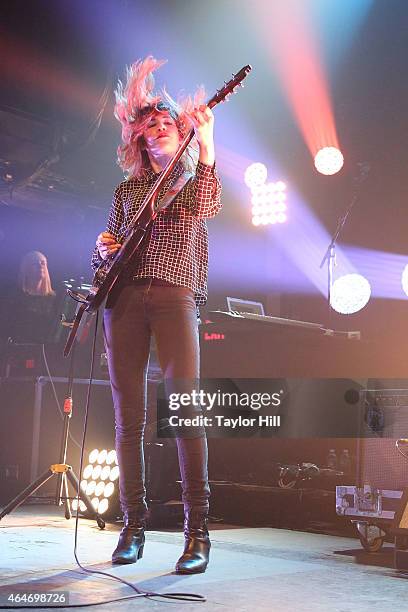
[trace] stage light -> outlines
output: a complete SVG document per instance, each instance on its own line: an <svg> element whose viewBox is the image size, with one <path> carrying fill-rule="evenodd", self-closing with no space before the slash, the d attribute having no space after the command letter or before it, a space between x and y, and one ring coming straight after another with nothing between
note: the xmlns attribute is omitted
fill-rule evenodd
<svg viewBox="0 0 408 612"><path fill-rule="evenodd" d="M246 168L244 176L244 180L247 186L251 189L253 189L262 185L265 183L267 176L267 169L265 165L261 163L257 162L252 164Z"/></svg>
<svg viewBox="0 0 408 612"><path fill-rule="evenodd" d="M98 511L100 515L106 515L106 513L109 507L109 504L108 499L104 498L100 500L98 508Z"/></svg>
<svg viewBox="0 0 408 612"><path fill-rule="evenodd" d="M371 288L367 279L359 274L347 274L335 280L331 288L330 297L330 302L333 309L340 314L353 314L365 307L369 300L371 295Z"/></svg>
<svg viewBox="0 0 408 612"><path fill-rule="evenodd" d="M75 499L73 500L72 501L72 505L71 503L72 510L76 512L78 505L78 501L79 500ZM79 503L79 508L81 512L82 512L86 511L86 507L84 502L81 499Z"/></svg>
<svg viewBox="0 0 408 612"><path fill-rule="evenodd" d="M81 482L81 487L90 498L93 506L98 513L108 519L115 519L120 516L118 483L119 469L117 462L116 451L111 451L94 449L89 455L90 463L83 469L83 479ZM80 509L86 518L91 518L82 501L80 501ZM76 511L78 501L74 499L71 504L74 511Z"/></svg>
<svg viewBox="0 0 408 612"><path fill-rule="evenodd" d="M112 464L117 462L116 450L112 450L108 452L106 459L106 463L109 467Z"/></svg>
<svg viewBox="0 0 408 612"><path fill-rule="evenodd" d="M96 487L96 481L92 480L87 485L85 493L89 496L93 495L94 492Z"/></svg>
<svg viewBox="0 0 408 612"><path fill-rule="evenodd" d="M91 502L96 511L98 511L99 502L99 498L95 497L91 500Z"/></svg>
<svg viewBox="0 0 408 612"><path fill-rule="evenodd" d="M105 488L105 484L103 481L99 481L101 482L98 482L95 488L95 495L98 497L102 496Z"/></svg>
<svg viewBox="0 0 408 612"><path fill-rule="evenodd" d="M97 460L98 464L102 464L106 462L106 460L108 452L105 448L104 450L100 451L98 454Z"/></svg>
<svg viewBox="0 0 408 612"><path fill-rule="evenodd" d="M401 281L402 287L404 292L408 297L408 264L407 264L404 269L402 274Z"/></svg>
<svg viewBox="0 0 408 612"><path fill-rule="evenodd" d="M106 480L110 477L109 476L111 469L109 465L105 465L102 469L100 476L101 480L105 481Z"/></svg>
<svg viewBox="0 0 408 612"><path fill-rule="evenodd" d="M344 162L344 158L340 150L335 147L324 147L317 152L314 159L314 164L317 170L321 173L325 175L333 175L340 171L343 166Z"/></svg>
<svg viewBox="0 0 408 612"><path fill-rule="evenodd" d="M97 480L99 478L102 471L102 469L101 465L96 465L93 469L92 474L92 478L93 480Z"/></svg>
<svg viewBox="0 0 408 612"><path fill-rule="evenodd" d="M88 464L83 471L83 477L84 479L88 479L91 478L93 472L93 468L94 469L92 464Z"/></svg>
<svg viewBox="0 0 408 612"><path fill-rule="evenodd" d="M113 482L108 482L105 487L103 493L104 497L106 498L110 497L113 493L115 488Z"/></svg>
<svg viewBox="0 0 408 612"><path fill-rule="evenodd" d="M288 219L285 213L287 209L286 198L286 184L282 181L265 184L258 186L252 190L252 222L254 226L283 223Z"/></svg>
<svg viewBox="0 0 408 612"><path fill-rule="evenodd" d="M99 450L98 449L94 449L90 452L89 457L89 463L96 463L99 454Z"/></svg>
<svg viewBox="0 0 408 612"><path fill-rule="evenodd" d="M110 481L114 481L118 479L119 475L119 468L118 466L114 466L111 470L109 477Z"/></svg>

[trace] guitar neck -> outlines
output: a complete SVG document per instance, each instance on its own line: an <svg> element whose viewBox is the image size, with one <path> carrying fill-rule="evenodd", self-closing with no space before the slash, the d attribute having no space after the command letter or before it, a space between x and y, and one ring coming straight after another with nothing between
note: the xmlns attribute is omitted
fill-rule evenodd
<svg viewBox="0 0 408 612"><path fill-rule="evenodd" d="M192 128L183 139L173 158L167 164L164 169L162 174L153 186L151 190L146 197L144 202L135 217L130 224L128 228L132 229L138 221L142 212L146 207L148 203L155 200L163 185L171 173L178 162L194 136L194 129ZM208 100L207 105L211 109L219 103L227 99L234 91L238 86L242 86L242 81L252 69L250 65L246 65L227 83L225 83L224 87Z"/></svg>

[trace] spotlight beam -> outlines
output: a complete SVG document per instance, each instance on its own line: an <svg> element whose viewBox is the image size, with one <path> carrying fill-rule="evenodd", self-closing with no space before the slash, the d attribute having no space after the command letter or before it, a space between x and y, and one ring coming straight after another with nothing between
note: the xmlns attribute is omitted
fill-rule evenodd
<svg viewBox="0 0 408 612"><path fill-rule="evenodd" d="M257 28L261 33L263 41L275 70L279 77L300 130L313 158L321 147L339 146L329 87L316 34L307 2L288 0L284 2L270 2L270 0L264 0L258 3L255 18Z"/></svg>

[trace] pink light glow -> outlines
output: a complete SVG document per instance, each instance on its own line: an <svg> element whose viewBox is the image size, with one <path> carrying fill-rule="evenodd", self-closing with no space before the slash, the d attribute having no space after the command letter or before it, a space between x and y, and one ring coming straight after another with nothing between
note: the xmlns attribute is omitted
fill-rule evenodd
<svg viewBox="0 0 408 612"><path fill-rule="evenodd" d="M307 3L302 0L287 0L283 2L272 2L265 0L257 4L257 9L252 16L263 37L263 42L278 74L310 153L314 157L319 149L326 146L339 147L335 124L327 81L317 42L317 36L313 29Z"/></svg>
<svg viewBox="0 0 408 612"><path fill-rule="evenodd" d="M45 95L57 96L58 102L66 107L77 107L81 113L91 114L97 105L101 92L94 89L76 76L64 69L56 62L21 40L14 39L2 32L0 39L0 51L3 61L1 66L0 73L10 79L14 80L22 89L27 88L34 91L39 91ZM113 100L112 103L112 112L106 114L113 117Z"/></svg>

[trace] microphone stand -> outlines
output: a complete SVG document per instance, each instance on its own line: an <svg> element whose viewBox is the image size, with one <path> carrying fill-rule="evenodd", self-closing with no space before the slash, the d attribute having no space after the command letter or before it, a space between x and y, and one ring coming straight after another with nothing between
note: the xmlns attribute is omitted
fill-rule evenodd
<svg viewBox="0 0 408 612"><path fill-rule="evenodd" d="M79 504L80 500L83 502L91 518L95 519L99 528L104 530L105 526L105 522L95 509L89 497L80 485L79 479L70 465L66 463L70 423L73 406L72 396L74 381L74 370L75 346L71 353L67 389L67 394L64 401L64 409L63 432L61 438L60 454L58 463L52 464L35 480L31 483L5 506L0 512L0 520L10 513L24 502L54 476L57 476L56 491L54 498L54 503L58 506L65 505L65 519L71 519L71 512L69 502L71 499L68 494L68 482L70 483L75 492L75 498ZM61 325L71 327L73 323L69 323L64 320Z"/></svg>
<svg viewBox="0 0 408 612"><path fill-rule="evenodd" d="M327 292L328 314L328 320L330 321L332 312L331 297L331 292L333 284L333 271L336 264L336 245L339 237L356 202L358 198L360 186L367 179L370 169L370 165L366 162L358 163L359 169L359 173L354 179L354 187L351 200L344 214L338 218L336 230L333 235L322 260L319 267L321 269L327 260Z"/></svg>

